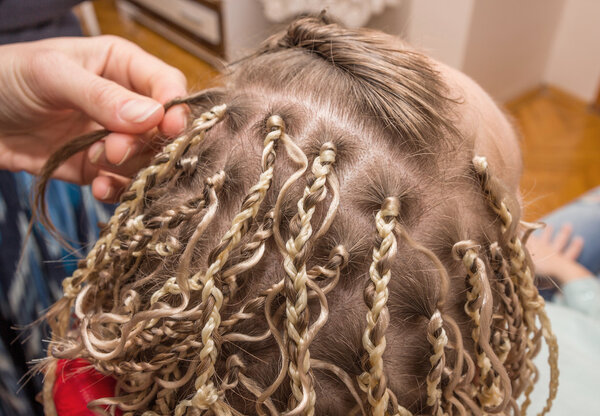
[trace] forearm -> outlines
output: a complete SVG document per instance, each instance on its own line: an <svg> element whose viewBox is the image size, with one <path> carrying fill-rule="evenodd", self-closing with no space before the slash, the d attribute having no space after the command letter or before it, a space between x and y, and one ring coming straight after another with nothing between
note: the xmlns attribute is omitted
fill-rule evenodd
<svg viewBox="0 0 600 416"><path fill-rule="evenodd" d="M580 264L575 261L571 261L567 262L563 262L556 265L553 271L550 275L558 280L561 284L565 285L572 282L586 278L593 275L589 270Z"/></svg>

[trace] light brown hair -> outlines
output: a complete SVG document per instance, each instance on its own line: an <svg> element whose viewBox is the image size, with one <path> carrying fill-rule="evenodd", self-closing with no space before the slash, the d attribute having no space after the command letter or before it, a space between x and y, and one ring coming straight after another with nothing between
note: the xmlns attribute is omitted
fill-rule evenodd
<svg viewBox="0 0 600 416"><path fill-rule="evenodd" d="M537 370L532 361L543 337L549 343L552 380L546 413L557 391L556 343L532 278L531 263L522 241L519 204L454 126L461 102L453 98L428 58L388 35L365 29L346 29L321 16L300 19L267 41L261 50L236 66L223 86L177 101L191 106L191 128L167 146L136 176L93 249L64 283L65 295L47 314L54 334L46 364L45 408L48 415L54 412L51 395L55 362L60 358L84 358L99 371L118 379L116 397L96 401L89 405L114 404L129 414L279 414L296 415L525 413ZM40 187L60 161L96 140L100 135L83 138L50 159ZM525 392L526 401L520 406L516 399Z"/></svg>

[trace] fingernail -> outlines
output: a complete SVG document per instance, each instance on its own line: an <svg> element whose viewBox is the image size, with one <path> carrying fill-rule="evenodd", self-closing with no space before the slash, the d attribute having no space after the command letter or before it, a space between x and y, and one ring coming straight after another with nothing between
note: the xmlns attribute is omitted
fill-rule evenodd
<svg viewBox="0 0 600 416"><path fill-rule="evenodd" d="M112 188L108 186L104 194L101 199L104 200L108 199L111 196L112 192Z"/></svg>
<svg viewBox="0 0 600 416"><path fill-rule="evenodd" d="M188 117L186 112L182 112L181 117L181 124L182 126L181 131L183 131L186 129L188 120Z"/></svg>
<svg viewBox="0 0 600 416"><path fill-rule="evenodd" d="M154 103L143 100L133 100L126 103L120 110L119 115L123 120L136 123L141 123L147 120L154 114L162 108L162 105L158 103Z"/></svg>
<svg viewBox="0 0 600 416"><path fill-rule="evenodd" d="M119 166L123 164L128 158L133 148L129 147L124 155L120 161L116 163L116 166Z"/></svg>
<svg viewBox="0 0 600 416"><path fill-rule="evenodd" d="M104 151L105 147L103 142L98 142L94 144L93 144L90 150L90 161L95 164L97 163Z"/></svg>

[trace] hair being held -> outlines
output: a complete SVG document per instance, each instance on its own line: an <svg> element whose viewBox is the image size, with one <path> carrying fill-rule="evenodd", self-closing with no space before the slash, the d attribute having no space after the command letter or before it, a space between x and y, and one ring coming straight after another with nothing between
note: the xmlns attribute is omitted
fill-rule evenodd
<svg viewBox="0 0 600 416"><path fill-rule="evenodd" d="M345 29L323 17L293 21L287 30L270 38L259 52L238 64L226 78L224 86L177 101L189 105L193 119L188 130L168 145L135 177L95 246L64 285L64 295L46 315L53 331L45 372L44 404L47 415L57 414L51 395L57 360L83 358L98 371L117 379L115 397L90 402L91 409L113 404L127 415L275 415L516 414L526 413L537 370L532 361L543 339L549 344L552 375L549 398L542 414L549 410L557 389L556 342L532 277L531 263L523 242L518 201L454 124L460 106L428 58L388 35L365 29ZM38 194L43 198L45 180L64 157L51 158ZM94 141L83 139L78 150Z"/></svg>

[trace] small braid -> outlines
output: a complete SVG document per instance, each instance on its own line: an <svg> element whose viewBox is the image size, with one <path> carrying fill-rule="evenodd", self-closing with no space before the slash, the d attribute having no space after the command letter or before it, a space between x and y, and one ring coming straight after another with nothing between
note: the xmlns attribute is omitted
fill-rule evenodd
<svg viewBox="0 0 600 416"><path fill-rule="evenodd" d="M444 349L448 343L448 339L445 331L443 327L443 320L440 311L436 309L429 322L427 328L427 338L432 347L433 352L429 359L432 367L427 377L427 395L428 393L427 405L432 407L432 415L441 416L444 414L441 403L442 395L440 386L443 370L445 367L445 356Z"/></svg>
<svg viewBox="0 0 600 416"><path fill-rule="evenodd" d="M389 396L386 379L383 367L383 356L386 345L385 332L389 323L389 313L387 308L388 290L387 286L391 278L390 263L397 251L397 241L394 232L400 207L400 201L394 197L388 197L384 201L375 218L378 237L382 239L379 246L373 249L371 265L369 271L371 282L365 289L364 297L369 309L366 316L367 324L362 337L363 346L367 353L368 359L364 364L364 371L359 379L361 388L368 393L368 400L372 407L373 414L377 416L384 416L388 410Z"/></svg>
<svg viewBox="0 0 600 416"><path fill-rule="evenodd" d="M315 158L312 167L312 173L314 177L305 187L303 195L297 204L298 212L290 223L291 236L286 244L286 251L284 255L284 266L287 276L285 280L286 312L286 329L290 359L288 371L290 377L293 396L291 404L296 412L300 411L308 416L314 414L314 408L316 397L312 381L312 373L310 369L310 353L308 349L308 328L309 320L306 260L308 253L306 245L312 234L311 220L316 208L316 204L324 199L327 194L326 182L335 161L336 149L330 141L322 145L319 156Z"/></svg>
<svg viewBox="0 0 600 416"><path fill-rule="evenodd" d="M526 352L526 366L531 370L533 374L538 373L532 360L539 350L539 332L543 336L548 346L549 352L548 362L550 367L550 392L544 408L539 415L542 416L550 410L557 392L559 372L558 367L558 344L551 328L551 323L544 308L545 302L538 292L533 280L533 275L526 257L525 249L519 236L516 232L508 241L510 274L517 288L518 295L524 310L524 316L527 329L527 338L528 348ZM513 218L504 201L494 191L487 161L484 157L474 156L473 165L480 180L481 186L488 199L491 208L500 218L502 222L501 227L504 234L513 226ZM530 397L533 387L533 380L525 391L525 400L521 408L522 412L526 411L531 402ZM541 328L537 328L536 318L540 320Z"/></svg>
<svg viewBox="0 0 600 416"><path fill-rule="evenodd" d="M237 280L237 275L242 273L250 269L258 263L263 257L265 250L265 245L268 239L272 236L273 218L273 211L269 211L265 216L262 222L248 243L241 247L240 252L240 256L245 260L223 270L222 277L226 283L226 295L229 300L234 297L238 289Z"/></svg>
<svg viewBox="0 0 600 416"><path fill-rule="evenodd" d="M506 261L503 256L500 247L494 242L490 247L492 260L491 264L497 276L500 288L499 293L504 309L504 317L507 326L508 340L510 348L504 364L507 369L511 381L514 397L518 397L523 392L524 388L528 385L531 375L528 365L526 363L527 359L526 354L528 343L525 324L523 326L523 309L516 292L515 286L508 273Z"/></svg>
<svg viewBox="0 0 600 416"><path fill-rule="evenodd" d="M465 305L465 312L470 316L474 326L471 333L472 337L476 344L475 349L479 371L479 387L477 391L477 398L483 408L503 408L511 395L509 390L502 392L498 384L499 380L495 373L502 365L494 353L489 343L490 339L488 321L491 325L492 311L491 291L483 262L476 251L477 245L472 241L461 241L453 246L453 253L456 259L462 261L467 271L467 301ZM503 387L510 389L510 385L505 382Z"/></svg>
<svg viewBox="0 0 600 416"><path fill-rule="evenodd" d="M494 341L494 350L506 368L506 363L513 348L511 336L514 340L517 333L517 329L514 324L515 319L514 314L518 304L513 304L515 295L514 290L514 285L510 279L506 270L506 263L502 255L502 251L497 242L490 244L490 263L495 276L494 282L495 282L500 299L498 324L495 324L493 329L497 330L491 335Z"/></svg>

